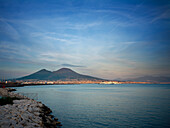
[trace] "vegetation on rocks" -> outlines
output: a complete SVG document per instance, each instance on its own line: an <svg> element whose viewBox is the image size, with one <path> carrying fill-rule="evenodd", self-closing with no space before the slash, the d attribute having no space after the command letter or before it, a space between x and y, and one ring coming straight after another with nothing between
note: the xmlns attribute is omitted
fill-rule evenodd
<svg viewBox="0 0 170 128"><path fill-rule="evenodd" d="M15 97L1 97L0 100L0 105L13 104L13 100L19 100L19 98Z"/></svg>

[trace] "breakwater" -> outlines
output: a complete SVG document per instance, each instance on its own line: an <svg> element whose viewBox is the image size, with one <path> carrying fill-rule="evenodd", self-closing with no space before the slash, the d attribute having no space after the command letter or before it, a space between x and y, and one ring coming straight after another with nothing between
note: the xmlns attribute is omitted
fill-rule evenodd
<svg viewBox="0 0 170 128"><path fill-rule="evenodd" d="M42 103L35 100L29 98L25 96L15 93L13 93L14 89L8 88L0 88L0 96L4 97L17 98L11 102L14 102L11 104L1 105L0 108L0 128L24 128L32 128L36 127L41 128L59 128L61 125L61 123L57 121L59 120L52 115L51 114L51 109L46 106Z"/></svg>

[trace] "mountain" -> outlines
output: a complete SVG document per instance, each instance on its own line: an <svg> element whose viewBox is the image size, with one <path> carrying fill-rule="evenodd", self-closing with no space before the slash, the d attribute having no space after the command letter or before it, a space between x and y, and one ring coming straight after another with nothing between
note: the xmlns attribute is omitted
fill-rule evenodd
<svg viewBox="0 0 170 128"><path fill-rule="evenodd" d="M170 82L170 77L162 76L156 76L158 77L150 76L142 76L144 77L132 78L127 80L129 81L142 82Z"/></svg>
<svg viewBox="0 0 170 128"><path fill-rule="evenodd" d="M58 70L53 72L49 71L45 69L43 69L30 75L16 79L19 80L55 80L53 81L60 80L64 81L69 80L93 80L91 81L100 80L104 80L102 79L86 75L83 75L76 72L68 68L62 68Z"/></svg>
<svg viewBox="0 0 170 128"><path fill-rule="evenodd" d="M48 76L49 76L53 73L52 72L45 69L43 69L39 71L27 76L16 79L18 80L22 80L33 79L42 80L46 80Z"/></svg>

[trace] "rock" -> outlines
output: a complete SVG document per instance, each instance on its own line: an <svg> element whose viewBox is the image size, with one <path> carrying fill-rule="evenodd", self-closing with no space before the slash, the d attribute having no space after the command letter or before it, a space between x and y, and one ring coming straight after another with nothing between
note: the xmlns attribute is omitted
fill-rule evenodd
<svg viewBox="0 0 170 128"><path fill-rule="evenodd" d="M62 122L58 122L57 120L56 125L61 126L62 126L61 123Z"/></svg>
<svg viewBox="0 0 170 128"><path fill-rule="evenodd" d="M38 112L34 112L34 115L39 116L41 114Z"/></svg>
<svg viewBox="0 0 170 128"><path fill-rule="evenodd" d="M16 91L16 89L11 88L7 88L8 90L8 92Z"/></svg>
<svg viewBox="0 0 170 128"><path fill-rule="evenodd" d="M3 122L1 122L0 126L3 128L3 127L6 128L10 127L11 122L10 122L7 120L3 120Z"/></svg>
<svg viewBox="0 0 170 128"><path fill-rule="evenodd" d="M38 103L39 108L40 107L43 107L43 104L42 103Z"/></svg>
<svg viewBox="0 0 170 128"><path fill-rule="evenodd" d="M32 99L30 99L24 96L12 92L10 92L15 90L8 88L0 88L0 95L3 96L8 96L13 97L20 98L20 100L13 100L13 104L11 105L7 104L7 105L0 106L0 128L36 128L56 128L56 125L61 126L61 124L56 117L55 119L54 116L49 114L53 111L46 106L40 102L38 102Z"/></svg>
<svg viewBox="0 0 170 128"><path fill-rule="evenodd" d="M54 118L55 121L58 121L58 118Z"/></svg>

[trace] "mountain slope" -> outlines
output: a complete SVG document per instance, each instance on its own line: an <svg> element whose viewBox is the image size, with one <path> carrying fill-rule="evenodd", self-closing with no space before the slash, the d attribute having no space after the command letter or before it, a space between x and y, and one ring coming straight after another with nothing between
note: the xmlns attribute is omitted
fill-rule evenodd
<svg viewBox="0 0 170 128"><path fill-rule="evenodd" d="M60 80L64 80L62 81L69 80L102 80L102 79L90 76L84 75L77 73L74 71L70 69L66 68L62 68L58 70L53 72L49 71L45 69L43 69L37 72L32 74L18 79L19 80L28 80L32 79L37 80L55 80L53 81Z"/></svg>
<svg viewBox="0 0 170 128"><path fill-rule="evenodd" d="M54 71L53 74L48 78L51 80L57 80L55 79L62 80L69 79L84 80L95 80L93 79L99 80L99 78L92 77L90 76L82 75L78 73L77 73L74 71L70 69L66 68L62 68L62 69L57 70L59 71Z"/></svg>
<svg viewBox="0 0 170 128"><path fill-rule="evenodd" d="M41 70L36 72L30 75L23 77L17 79L19 80L23 80L32 79L43 80L47 80L48 76L49 76L53 73L52 72L45 69L43 69Z"/></svg>

